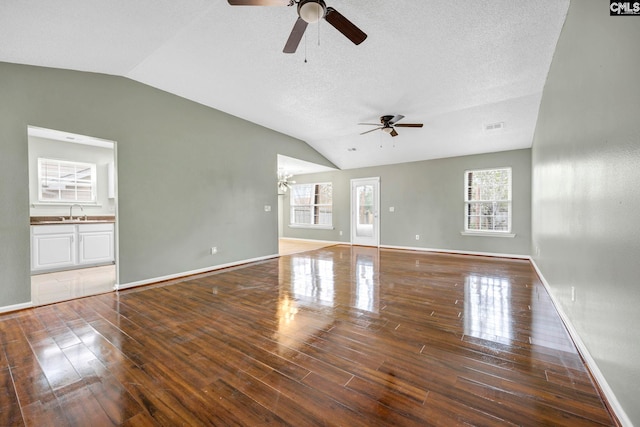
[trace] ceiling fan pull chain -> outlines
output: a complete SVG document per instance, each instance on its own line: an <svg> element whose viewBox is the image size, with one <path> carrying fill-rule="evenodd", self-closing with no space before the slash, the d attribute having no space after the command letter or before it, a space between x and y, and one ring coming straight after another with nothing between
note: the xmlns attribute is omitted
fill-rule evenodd
<svg viewBox="0 0 640 427"><path fill-rule="evenodd" d="M321 18L320 14L320 10L318 10L318 19L317 23L318 29L318 46L320 46L320 18Z"/></svg>
<svg viewBox="0 0 640 427"><path fill-rule="evenodd" d="M305 33L304 37L305 43L305 52L304 63L307 63L307 38Z"/></svg>

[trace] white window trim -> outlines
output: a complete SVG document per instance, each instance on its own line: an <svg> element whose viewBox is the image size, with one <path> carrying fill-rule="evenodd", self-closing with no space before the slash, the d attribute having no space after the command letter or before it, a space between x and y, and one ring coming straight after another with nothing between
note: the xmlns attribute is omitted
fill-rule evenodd
<svg viewBox="0 0 640 427"><path fill-rule="evenodd" d="M496 167L480 169L468 169L464 171L463 179L464 209L463 224L464 222L464 230L460 232L462 236L485 237L501 237L512 238L516 236L516 234L511 232L513 228L512 223L513 195L512 197L513 185L513 174L511 166L502 166L500 167ZM496 230L478 230L468 229L467 207L469 203L467 190L468 184L468 172L479 172L496 170L501 169L509 169L509 184L510 184L508 200L504 201L509 203L508 230L504 231ZM488 202L495 202L495 200L483 201L471 201L475 203Z"/></svg>
<svg viewBox="0 0 640 427"><path fill-rule="evenodd" d="M504 232L500 231L462 231L459 233L463 236L487 237L497 237L512 238L517 237L515 233Z"/></svg>
<svg viewBox="0 0 640 427"><path fill-rule="evenodd" d="M37 158L38 168L38 189L37 187L38 195L38 203L35 203L34 206L38 205L43 206L52 206L56 205L65 206L76 204L87 206L98 206L97 175L97 165L93 163L82 162L47 158ZM87 201L67 200L44 200L42 197L42 162L57 162L60 164L67 164L82 165L90 168L92 177L91 182L92 196L92 200Z"/></svg>
<svg viewBox="0 0 640 427"><path fill-rule="evenodd" d="M291 220L292 219L291 214L293 206L306 206L304 205L296 205L292 204L293 194L293 189L290 194L289 203L289 228L314 229L334 230L333 221L333 200L331 204L306 205L309 206L331 206L332 210L331 220L331 224L310 224L292 223ZM302 183L293 185L314 185L312 186L321 185L329 185L333 186L332 182L313 182L311 183Z"/></svg>
<svg viewBox="0 0 640 427"><path fill-rule="evenodd" d="M102 207L102 204L97 202L39 202L37 203L32 203L31 206L34 207L68 207L72 205L79 205L93 207Z"/></svg>

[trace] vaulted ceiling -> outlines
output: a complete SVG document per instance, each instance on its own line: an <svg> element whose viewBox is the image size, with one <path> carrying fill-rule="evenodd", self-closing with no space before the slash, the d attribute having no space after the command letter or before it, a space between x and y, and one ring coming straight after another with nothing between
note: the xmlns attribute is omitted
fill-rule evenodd
<svg viewBox="0 0 640 427"><path fill-rule="evenodd" d="M226 0L140 0L112 3L100 0L1 1L0 6L0 61L95 72L124 76L240 117L307 142L340 168L344 169L531 147L543 87L570 0L481 0L458 2L439 0L330 0L326 2L368 34L368 38L357 47L324 20L310 25L295 54L281 53L297 16L295 7L230 6ZM405 115L403 122L422 122L424 128L400 128L396 138L379 131L359 135L371 127L357 125L360 121L374 123L383 115ZM487 131L486 126L503 122L503 129Z"/></svg>

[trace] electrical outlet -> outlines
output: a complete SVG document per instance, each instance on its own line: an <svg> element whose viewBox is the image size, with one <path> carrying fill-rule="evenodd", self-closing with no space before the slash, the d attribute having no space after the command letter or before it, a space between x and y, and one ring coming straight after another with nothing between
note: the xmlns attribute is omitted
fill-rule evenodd
<svg viewBox="0 0 640 427"><path fill-rule="evenodd" d="M416 240L419 240L420 239L420 235L417 234L415 237Z"/></svg>
<svg viewBox="0 0 640 427"><path fill-rule="evenodd" d="M339 232L339 236L343 236L343 232L341 229Z"/></svg>
<svg viewBox="0 0 640 427"><path fill-rule="evenodd" d="M211 247L210 252L213 255L217 254L218 250L217 247Z"/></svg>
<svg viewBox="0 0 640 427"><path fill-rule="evenodd" d="M264 207L264 211L266 212L270 212L271 210L271 206L269 205L265 205Z"/></svg>
<svg viewBox="0 0 640 427"><path fill-rule="evenodd" d="M395 212L395 207L391 206L390 208L389 206L389 212Z"/></svg>

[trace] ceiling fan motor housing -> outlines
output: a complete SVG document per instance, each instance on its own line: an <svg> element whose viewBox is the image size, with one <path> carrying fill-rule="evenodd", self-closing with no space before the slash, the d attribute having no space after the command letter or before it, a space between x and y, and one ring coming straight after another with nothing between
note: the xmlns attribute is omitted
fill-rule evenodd
<svg viewBox="0 0 640 427"><path fill-rule="evenodd" d="M314 23L318 21L325 16L326 12L326 3L322 0L301 0L298 4L298 14L301 19L308 23Z"/></svg>

